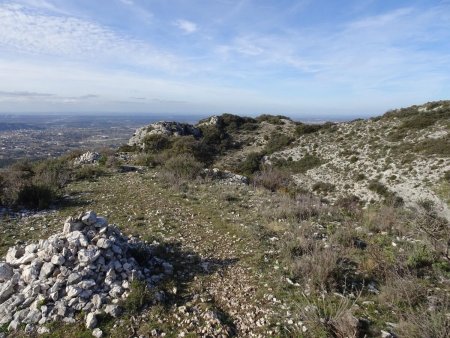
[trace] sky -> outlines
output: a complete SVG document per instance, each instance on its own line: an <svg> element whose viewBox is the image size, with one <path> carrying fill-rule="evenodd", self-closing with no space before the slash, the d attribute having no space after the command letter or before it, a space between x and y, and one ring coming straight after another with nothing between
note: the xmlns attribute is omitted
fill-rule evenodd
<svg viewBox="0 0 450 338"><path fill-rule="evenodd" d="M218 114L226 112L247 115L267 113L294 116L366 116L380 114L390 109L450 98L450 0L229 0L23 0L11 1L0 0L0 113L122 113Z"/></svg>

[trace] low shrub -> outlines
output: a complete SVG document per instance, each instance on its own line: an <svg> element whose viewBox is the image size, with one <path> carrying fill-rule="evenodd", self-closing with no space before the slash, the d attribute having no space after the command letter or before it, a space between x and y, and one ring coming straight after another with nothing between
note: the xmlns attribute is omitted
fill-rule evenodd
<svg viewBox="0 0 450 338"><path fill-rule="evenodd" d="M19 192L17 199L16 204L24 206L28 208L37 209L41 209L48 208L50 204L56 197L56 193L51 187L44 185L40 185L32 184L24 186Z"/></svg>
<svg viewBox="0 0 450 338"><path fill-rule="evenodd" d="M152 299L150 290L148 288L145 282L136 279L131 282L130 287L130 291L128 297L122 301L121 305L125 310L128 313L133 315L137 313L146 305L150 303Z"/></svg>
<svg viewBox="0 0 450 338"><path fill-rule="evenodd" d="M48 207L52 201L58 197L60 189L69 181L71 172L67 163L66 156L58 159L53 159L31 163L30 161L20 161L3 171L0 186L0 203L12 207L25 206L23 207L40 209Z"/></svg>
<svg viewBox="0 0 450 338"><path fill-rule="evenodd" d="M283 119L284 120L291 120L290 118L285 116L279 115L272 115L265 114L258 116L256 119L256 121L261 122L265 121L266 122L275 125L283 125L284 123Z"/></svg>
<svg viewBox="0 0 450 338"><path fill-rule="evenodd" d="M301 136L307 134L311 134L317 132L322 129L323 125L319 124L309 124L300 123L296 126L295 130L295 134L298 136Z"/></svg>
<svg viewBox="0 0 450 338"><path fill-rule="evenodd" d="M168 137L164 135L158 134L151 134L146 136L145 136L142 143L143 143L143 148L145 152L150 153L157 153L162 151L170 147L170 143L171 143Z"/></svg>
<svg viewBox="0 0 450 338"><path fill-rule="evenodd" d="M316 192L327 194L335 190L335 185L332 184L327 182L319 181L320 182L316 182L312 187L312 190Z"/></svg>
<svg viewBox="0 0 450 338"><path fill-rule="evenodd" d="M272 133L265 147L265 151L267 154L271 154L275 152L283 149L290 145L293 141L294 139L291 137L287 135L278 133Z"/></svg>
<svg viewBox="0 0 450 338"><path fill-rule="evenodd" d="M188 180L192 180L198 177L202 171L203 165L195 159L192 155L186 154L182 154L173 157L167 160L164 164L164 173L165 177L169 179L172 183L176 184Z"/></svg>
<svg viewBox="0 0 450 338"><path fill-rule="evenodd" d="M133 163L136 165L142 166L146 166L152 168L156 167L164 162L161 155L160 155L142 153L140 154L139 154L134 158Z"/></svg>
<svg viewBox="0 0 450 338"><path fill-rule="evenodd" d="M244 175L250 176L254 174L256 172L260 170L261 166L261 161L264 155L265 154L261 153L253 152L254 153L249 153L245 159L237 166L237 172Z"/></svg>
<svg viewBox="0 0 450 338"><path fill-rule="evenodd" d="M296 161L289 161L282 159L273 161L275 166L281 168L285 168L293 173L304 173L311 169L312 169L321 165L325 162L318 157L314 155L309 154L305 154L300 160Z"/></svg>
<svg viewBox="0 0 450 338"><path fill-rule="evenodd" d="M73 178L76 180L89 180L96 179L106 174L106 172L102 167L95 165L85 165L73 171Z"/></svg>
<svg viewBox="0 0 450 338"><path fill-rule="evenodd" d="M292 180L290 175L284 171L278 169L271 166L267 166L269 167L264 167L262 171L258 172L253 178L253 182L255 186L262 187L271 191L278 191L283 190L288 191L294 183Z"/></svg>

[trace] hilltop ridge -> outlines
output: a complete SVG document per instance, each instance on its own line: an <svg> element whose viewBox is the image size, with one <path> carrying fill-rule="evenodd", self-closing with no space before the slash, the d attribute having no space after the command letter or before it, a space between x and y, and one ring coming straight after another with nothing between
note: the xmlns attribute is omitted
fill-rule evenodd
<svg viewBox="0 0 450 338"><path fill-rule="evenodd" d="M61 157L37 162L22 161L0 172L0 255L5 256L0 262L0 336L26 337L40 333L45 337L128 336L276 337L447 337L450 324L450 228L447 216L450 187L449 158L449 100L387 112L380 117L339 123L307 124L293 121L287 117L265 115L254 118L226 114L205 119L194 125L163 122L141 127L132 140L115 151L106 150L71 153ZM73 285L68 285L63 277L69 271L87 277ZM85 210L95 210L104 217L91 226ZM107 248L114 243L122 247L122 254ZM85 261L91 253L95 262L86 266ZM73 237L80 243L69 244ZM116 278L111 280L113 266Z"/></svg>
<svg viewBox="0 0 450 338"><path fill-rule="evenodd" d="M233 115L213 116L202 120L196 125L182 124L175 122L160 122L138 129L128 145L139 145L143 148L153 135L160 135L160 144L164 137L181 136L192 136L197 140L208 142L222 147L218 153L216 149L205 149L215 155L210 165L245 174L252 174L265 165L270 165L281 169L291 175L298 185L333 201L342 195L354 196L366 203L378 201L387 198L395 198L413 207L422 202L428 201L434 204L441 215L450 220L450 210L448 206L448 197L440 191L444 176L450 167L450 138L449 134L450 114L450 101L438 101L390 111L379 117L336 123L317 124L310 125L293 121L287 117L263 115L256 118L244 118ZM261 164L249 171L239 167L252 156L260 158ZM229 143L232 138L234 146ZM228 143L223 146L225 139Z"/></svg>

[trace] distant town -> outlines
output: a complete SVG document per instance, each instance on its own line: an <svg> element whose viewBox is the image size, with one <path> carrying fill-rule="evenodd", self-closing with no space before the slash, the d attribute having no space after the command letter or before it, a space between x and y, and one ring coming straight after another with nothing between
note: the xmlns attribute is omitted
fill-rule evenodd
<svg viewBox="0 0 450 338"><path fill-rule="evenodd" d="M126 142L137 128L156 121L166 119L171 117L157 115L139 116L66 116L50 115L0 115L0 167L6 166L20 159L35 159L55 157L74 150L110 148L115 148ZM177 119L181 117L173 117Z"/></svg>

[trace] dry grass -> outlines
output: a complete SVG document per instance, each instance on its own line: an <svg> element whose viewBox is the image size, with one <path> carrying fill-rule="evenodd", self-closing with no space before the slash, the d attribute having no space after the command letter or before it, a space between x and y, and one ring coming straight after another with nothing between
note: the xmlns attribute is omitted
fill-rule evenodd
<svg viewBox="0 0 450 338"><path fill-rule="evenodd" d="M325 337L348 338L354 338L363 336L365 329L360 321L353 315L357 307L356 302L358 298L352 300L346 297L326 297L322 296L316 297L314 296L304 297L308 305L303 308L301 312L304 319L311 331L308 335L310 337Z"/></svg>
<svg viewBox="0 0 450 338"><path fill-rule="evenodd" d="M261 172L256 173L253 179L254 186L258 187L262 187L269 190L273 192L277 191L288 192L294 185L294 184L290 175L284 171L279 170L279 169L269 166L264 168Z"/></svg>

